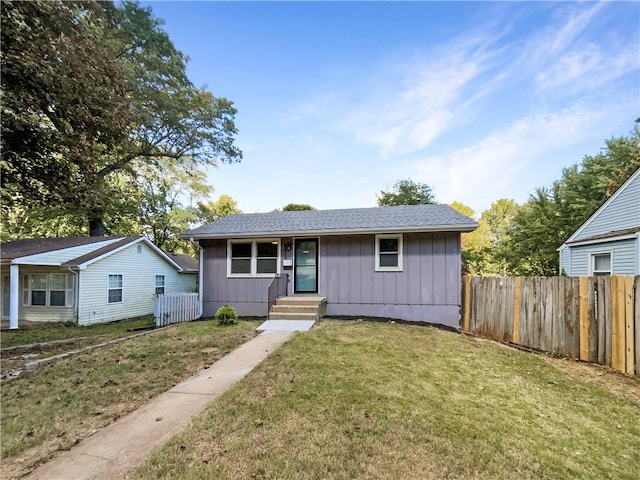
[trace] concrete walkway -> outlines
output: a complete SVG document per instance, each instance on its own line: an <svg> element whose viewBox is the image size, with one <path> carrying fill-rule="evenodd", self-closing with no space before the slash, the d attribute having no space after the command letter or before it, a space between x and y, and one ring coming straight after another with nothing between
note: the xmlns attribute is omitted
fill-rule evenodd
<svg viewBox="0 0 640 480"><path fill-rule="evenodd" d="M76 446L35 470L27 479L56 480L122 479L143 460L188 424L192 418L200 413L217 397L241 379L294 333L290 331L273 331L260 334L216 362L210 367L155 398L147 404L86 439Z"/></svg>

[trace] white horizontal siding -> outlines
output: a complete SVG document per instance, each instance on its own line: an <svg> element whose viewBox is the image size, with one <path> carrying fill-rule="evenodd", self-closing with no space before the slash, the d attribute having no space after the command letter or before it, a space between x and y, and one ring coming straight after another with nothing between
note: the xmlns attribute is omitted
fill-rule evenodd
<svg viewBox="0 0 640 480"><path fill-rule="evenodd" d="M565 249L570 251L570 271L567 269L567 274L574 276L588 276L590 273L591 254L598 253L611 252L613 257L612 273L618 275L635 275L640 274L638 270L638 247L637 245L638 239L629 239L627 240L601 243L581 246L569 247Z"/></svg>
<svg viewBox="0 0 640 480"><path fill-rule="evenodd" d="M624 185L624 189L590 221L574 240L575 241L596 235L607 233L611 231L636 227L640 225L640 175L636 175L630 182Z"/></svg>
<svg viewBox="0 0 640 480"><path fill-rule="evenodd" d="M120 238L116 238L94 243L79 246L31 256L25 262L32 264L43 265L59 265L99 249L110 244L120 240Z"/></svg>
<svg viewBox="0 0 640 480"><path fill-rule="evenodd" d="M194 291L196 275L182 274L142 241L135 245L131 245L89 266L80 272L80 290L79 323L83 325L108 322L128 318L153 314L155 298L155 275L165 275L165 293L185 291ZM108 304L108 278L110 274L123 275L123 289L122 302ZM139 245L142 253L137 252Z"/></svg>

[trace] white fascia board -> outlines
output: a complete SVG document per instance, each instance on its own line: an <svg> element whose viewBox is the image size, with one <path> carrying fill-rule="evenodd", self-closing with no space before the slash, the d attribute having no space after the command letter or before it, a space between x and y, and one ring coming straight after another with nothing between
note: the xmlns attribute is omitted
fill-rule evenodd
<svg viewBox="0 0 640 480"><path fill-rule="evenodd" d="M611 237L596 239L572 242L570 245L565 245L571 247L575 246L579 246L595 244L606 243L614 241L618 241L636 238L638 238L638 233L633 234L629 234Z"/></svg>
<svg viewBox="0 0 640 480"><path fill-rule="evenodd" d="M100 256L78 265L78 268L81 270L85 269L92 264L97 262L105 258L123 250L133 245L143 242L147 244L148 246L180 272L182 269L177 263L172 260L160 249L151 242L148 238L142 236L138 238L104 254Z"/></svg>
<svg viewBox="0 0 640 480"><path fill-rule="evenodd" d="M564 243L569 243L579 236L582 231L595 219L604 208L615 200L633 181L636 177L640 176L640 167L627 179L627 181L618 188L611 197L610 197L586 220Z"/></svg>
<svg viewBox="0 0 640 480"><path fill-rule="evenodd" d="M357 229L343 230L322 230L288 231L262 232L239 233L233 232L223 233L205 234L182 236L183 238L194 239L205 239L252 238L285 237L321 236L340 235L369 234L400 233L422 232L429 233L460 232L471 232L477 228L478 224L473 225L441 225L413 227L398 227Z"/></svg>
<svg viewBox="0 0 640 480"><path fill-rule="evenodd" d="M11 264L42 265L55 266L67 262L68 260L49 262L45 261L47 256L70 253L77 249L84 249L84 247L91 246L96 250L120 240L122 237L119 238L106 240L101 242L97 242L93 243L60 249L53 250L46 252L15 258L11 260Z"/></svg>

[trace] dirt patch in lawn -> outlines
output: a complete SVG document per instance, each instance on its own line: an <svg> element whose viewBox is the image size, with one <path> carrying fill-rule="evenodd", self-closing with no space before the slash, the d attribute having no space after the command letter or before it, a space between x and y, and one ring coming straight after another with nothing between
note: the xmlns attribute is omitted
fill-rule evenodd
<svg viewBox="0 0 640 480"><path fill-rule="evenodd" d="M3 383L1 392L2 402L1 436L2 478L19 478L61 451L68 449L86 437L146 403L147 401L208 366L255 335L256 322L241 322L236 326L220 327L210 320L177 325L160 331L96 349L40 368L16 379Z"/></svg>

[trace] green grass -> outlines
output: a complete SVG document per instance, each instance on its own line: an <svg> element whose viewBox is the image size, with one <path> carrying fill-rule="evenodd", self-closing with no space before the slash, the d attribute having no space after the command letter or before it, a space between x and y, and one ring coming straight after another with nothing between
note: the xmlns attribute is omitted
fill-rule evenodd
<svg viewBox="0 0 640 480"><path fill-rule="evenodd" d="M134 334L128 330L141 327L154 326L154 321L152 316L130 320L88 326L66 325L58 322L44 323L39 324L33 323L26 327L15 330L5 330L0 333L0 346L3 348L49 341L89 336L91 337L102 336L106 340Z"/></svg>
<svg viewBox="0 0 640 480"><path fill-rule="evenodd" d="M214 320L182 324L108 346L42 367L22 377L3 383L1 393L2 402L1 435L2 478L18 478L49 458L57 451L67 449L96 430L105 426L209 365L255 335L256 322L241 322L236 326L219 327Z"/></svg>
<svg viewBox="0 0 640 480"><path fill-rule="evenodd" d="M242 478L316 479L637 479L640 471L640 382L609 371L518 351L500 345L430 328L385 324L325 321L320 327L291 339L179 434L142 464L131 478L231 479Z"/></svg>

